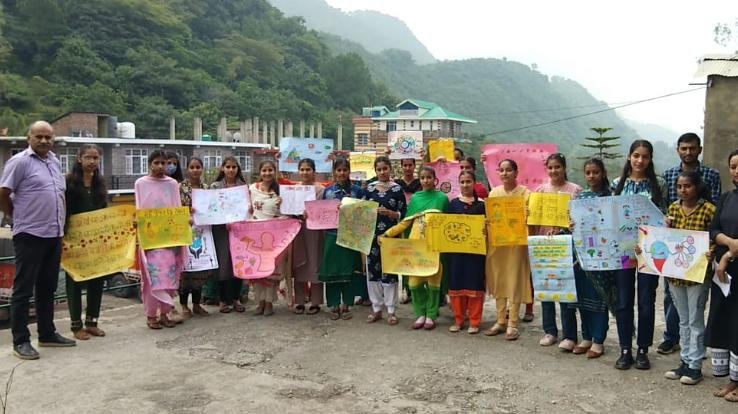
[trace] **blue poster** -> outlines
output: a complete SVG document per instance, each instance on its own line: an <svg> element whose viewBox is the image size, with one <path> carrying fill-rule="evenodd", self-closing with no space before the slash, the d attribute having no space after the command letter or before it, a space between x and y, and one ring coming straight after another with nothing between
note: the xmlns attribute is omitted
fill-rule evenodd
<svg viewBox="0 0 738 414"><path fill-rule="evenodd" d="M528 236L528 247L534 294L535 299L541 301L550 301L570 303L577 302L577 296L575 278L573 270L573 262L572 239L571 235L558 235L554 236Z"/></svg>
<svg viewBox="0 0 738 414"><path fill-rule="evenodd" d="M316 172L321 173L330 173L332 170L332 162L328 158L334 147L333 139L302 138L281 138L279 142L280 153L279 164L279 170L286 172L298 172L298 166L300 159L309 158L315 161L316 168Z"/></svg>
<svg viewBox="0 0 738 414"><path fill-rule="evenodd" d="M638 226L650 225L655 226L665 226L664 217L660 210L645 196L637 195L601 197L571 200L570 205L570 213L571 219L574 223L573 240L577 256L583 269L591 271L613 270L635 268L637 264L637 260L634 249L638 239Z"/></svg>

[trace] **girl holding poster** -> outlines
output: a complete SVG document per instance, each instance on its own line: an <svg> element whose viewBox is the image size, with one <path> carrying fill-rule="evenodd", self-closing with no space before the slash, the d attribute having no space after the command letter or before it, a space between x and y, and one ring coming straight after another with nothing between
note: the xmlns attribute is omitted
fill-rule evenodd
<svg viewBox="0 0 738 414"><path fill-rule="evenodd" d="M209 314L201 305L201 300L202 288L213 272L212 270L202 270L200 271L183 271L180 284L179 293L179 298L183 317L187 318L191 317L193 313L197 315L204 316ZM202 181L203 163L201 159L197 157L191 157L187 165L187 178L180 182L180 195L183 206L192 207L192 189L208 189L208 186ZM191 293L192 299L192 311L188 306L188 301Z"/></svg>
<svg viewBox="0 0 738 414"><path fill-rule="evenodd" d="M367 319L367 323L372 323L382 319L382 307L386 305L388 314L387 324L396 325L398 320L395 314L395 308L397 300L397 285L398 279L397 275L386 274L382 272L380 248L376 236L383 234L387 229L396 224L405 215L406 207L405 196L400 186L391 180L391 164L389 158L385 156L380 156L375 159L374 166L377 180L368 184L364 196L366 200L376 201L379 205L375 233L370 252L367 256L367 286L372 306L372 310Z"/></svg>
<svg viewBox="0 0 738 414"><path fill-rule="evenodd" d="M219 266L217 274L218 293L221 313L230 313L233 309L237 312L244 312L245 308L241 301L241 291L243 287L243 281L233 275L233 270L230 252L229 232L226 224L212 225L213 238L215 245L216 253ZM229 155L223 159L218 176L211 185L210 189L221 189L239 186L248 185L242 174L240 165L235 157Z"/></svg>
<svg viewBox="0 0 738 414"><path fill-rule="evenodd" d="M455 323L448 329L452 332L457 332L461 330L467 315L469 320L468 334L475 334L479 332L479 326L482 319L485 291L485 256L477 254L457 253L448 254L449 272L449 294L451 306L454 313ZM459 180L461 195L450 202L448 212L454 214L468 214L485 215L485 208L484 201L480 200L475 191L476 179L473 171L462 171L459 176Z"/></svg>
<svg viewBox="0 0 738 414"><path fill-rule="evenodd" d="M270 160L263 160L258 167L260 180L249 187L251 198L254 219L261 220L276 218L281 216L280 209L281 199L279 195L279 186L276 175L276 164ZM254 315L273 316L273 304L277 299L279 284L283 277L286 264L286 252L279 258L274 274L266 278L251 280L257 305Z"/></svg>
<svg viewBox="0 0 738 414"><path fill-rule="evenodd" d="M536 188L535 192L546 193L568 193L574 198L582 191L582 187L567 180L566 167L566 160L563 154L555 153L548 156L545 162L549 181ZM559 345L560 350L573 351L576 345L577 336L576 311L572 305L560 302L561 317L563 340ZM542 308L542 323L545 334L538 343L543 346L550 346L558 341L558 329L556 323L556 313L555 302L544 301L540 304ZM565 228L545 226L539 226L534 233L540 235L556 235L569 230Z"/></svg>
<svg viewBox="0 0 738 414"><path fill-rule="evenodd" d="M173 298L177 291L179 280L186 254L186 246L152 249L138 252L142 263L141 270L141 279L142 299L147 319L147 326L152 329L160 329L164 327L175 327L175 322L166 315L173 309ZM134 186L136 209L147 209L177 207L181 207L181 201L178 182L165 174L167 156L163 150L154 150L148 156L148 165L149 174L136 180Z"/></svg>
<svg viewBox="0 0 738 414"><path fill-rule="evenodd" d="M100 148L93 144L86 144L81 147L77 154L76 161L71 171L66 178L66 189L65 193L67 218L71 215L92 211L107 207L107 190L104 178L99 169L102 152ZM67 274L66 279L66 293L71 322L71 329L75 338L79 340L88 340L92 336L105 336L105 332L97 327L97 323L100 312L104 281L104 278L96 278L81 282L76 282ZM81 318L82 310L82 288L87 290L87 305L84 326Z"/></svg>
<svg viewBox="0 0 738 414"><path fill-rule="evenodd" d="M345 248L336 244L337 230L325 230L322 259L320 263L319 280L325 284L325 294L327 305L330 309L330 319L335 320L342 319L347 320L352 318L350 308L353 304L353 300L358 291L357 284L362 284L366 287L366 281L361 277L362 269L361 254L357 251ZM359 199L363 198L363 192L359 186L351 183L350 178L350 162L344 158L337 158L333 165L333 172L335 183L324 190L322 198L326 200L340 200L344 197Z"/></svg>
<svg viewBox="0 0 738 414"><path fill-rule="evenodd" d="M294 290L293 312L298 315L305 312L305 304L309 298L310 304L307 310L307 314L317 314L320 310L320 306L323 302L323 284L317 279L322 255L323 239L323 230L307 230L304 215L301 219L301 228L292 245L292 268L294 284ZM309 158L302 158L298 164L298 171L301 178L301 185L314 187L317 200L321 199L324 191L324 186L315 183L315 162Z"/></svg>
<svg viewBox="0 0 738 414"><path fill-rule="evenodd" d="M527 245L507 246L493 246L489 245L485 263L486 285L487 292L496 299L497 320L495 324L483 333L488 336L494 336L505 332L505 340L515 340L519 338L518 324L521 303L533 303L530 265ZM530 193L526 187L517 184L518 166L514 160L504 159L498 165L498 173L502 184L492 189L489 200L503 196L513 196L524 197L526 204Z"/></svg>
<svg viewBox="0 0 738 414"><path fill-rule="evenodd" d="M652 345L654 332L656 291L659 281L658 277L637 272L633 269L622 269L617 272L614 279L617 296L615 313L621 354L614 368L625 370L634 365L638 369L650 369L650 362L648 356L648 347ZM636 140L631 144L627 158L620 177L615 178L612 183L613 195L642 195L650 198L653 203L663 211L666 209L667 189L665 181L662 177L656 175L653 162L653 145L647 140ZM635 360L632 355L632 338L634 330L634 305L636 293L636 278L637 280L638 312L637 335L637 352Z"/></svg>
<svg viewBox="0 0 738 414"><path fill-rule="evenodd" d="M422 190L413 195L407 209L407 217L398 224L386 230L382 236L387 237L396 237L403 233L412 239L424 239L425 214L433 212L438 213L446 212L449 202L446 194L436 189L436 182L435 169L424 165L421 169L419 174ZM411 294L413 309L417 320L412 324L412 329L422 329L431 330L435 328L435 321L438 317L440 300L441 280L443 273L443 267L439 265L439 269L435 275L425 277L411 276L407 279Z"/></svg>

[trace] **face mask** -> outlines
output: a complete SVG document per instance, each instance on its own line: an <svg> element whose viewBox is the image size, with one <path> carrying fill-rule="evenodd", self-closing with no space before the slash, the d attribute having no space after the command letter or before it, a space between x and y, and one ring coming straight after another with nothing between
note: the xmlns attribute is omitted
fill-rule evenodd
<svg viewBox="0 0 738 414"><path fill-rule="evenodd" d="M172 175L175 173L177 168L176 165L172 164L167 164L166 167L165 171L167 175L171 176Z"/></svg>

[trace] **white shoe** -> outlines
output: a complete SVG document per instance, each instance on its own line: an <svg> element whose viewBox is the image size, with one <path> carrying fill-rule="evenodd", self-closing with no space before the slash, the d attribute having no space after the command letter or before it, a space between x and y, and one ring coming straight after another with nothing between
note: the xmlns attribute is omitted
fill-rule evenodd
<svg viewBox="0 0 738 414"><path fill-rule="evenodd" d="M539 345L544 346L550 346L554 344L558 341L558 338L550 334L545 334L541 340L539 341Z"/></svg>

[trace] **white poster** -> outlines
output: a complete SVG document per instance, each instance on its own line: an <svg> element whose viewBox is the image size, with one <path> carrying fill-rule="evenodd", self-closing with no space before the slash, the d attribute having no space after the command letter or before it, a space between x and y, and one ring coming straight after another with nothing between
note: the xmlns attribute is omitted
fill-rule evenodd
<svg viewBox="0 0 738 414"><path fill-rule="evenodd" d="M198 226L196 225L192 227L193 238L193 242L188 248L188 256L184 265L184 271L191 272L218 269L218 262L212 233L211 226Z"/></svg>
<svg viewBox="0 0 738 414"><path fill-rule="evenodd" d="M285 215L303 215L305 208L305 202L315 200L316 198L315 186L311 185L282 185L280 188L280 196L282 200L280 207L280 212Z"/></svg>

